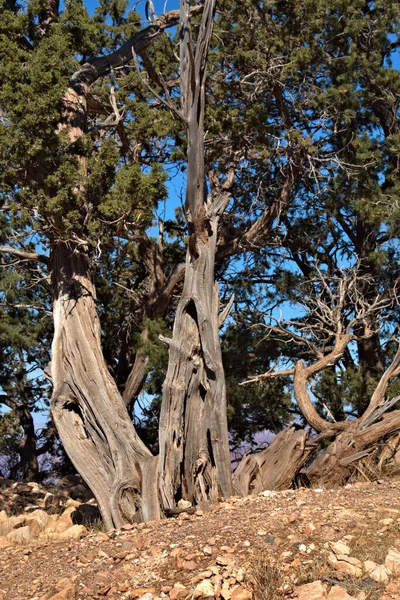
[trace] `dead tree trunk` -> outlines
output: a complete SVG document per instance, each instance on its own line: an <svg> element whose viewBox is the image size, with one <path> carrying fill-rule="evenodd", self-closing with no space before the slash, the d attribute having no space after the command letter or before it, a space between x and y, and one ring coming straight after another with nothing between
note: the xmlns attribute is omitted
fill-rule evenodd
<svg viewBox="0 0 400 600"><path fill-rule="evenodd" d="M352 466L357 468L357 462L371 454L374 450L377 443L381 442L400 430L400 411L395 411L382 416L382 420L375 422L365 421L364 424L361 418L351 422L346 430L338 435L325 452L320 454L306 471L308 477L320 485L331 487L344 484L351 473ZM392 403L398 402L400 398L396 397Z"/></svg>
<svg viewBox="0 0 400 600"><path fill-rule="evenodd" d="M100 338L100 327L95 304L96 300L90 262L85 252L66 243L58 243L53 247L51 263L53 294L53 308L55 332L52 347L52 366L53 393L51 403L53 417L65 449L71 460L96 497L107 528L118 527L127 522L156 519L159 515L159 505L157 489L158 463L138 437L130 420L124 403L115 383L109 373L102 354Z"/></svg>
<svg viewBox="0 0 400 600"><path fill-rule="evenodd" d="M169 343L169 366L163 390L163 401L160 419L160 464L162 501L166 508L172 508L181 497L197 503L208 500L215 501L219 496L228 497L231 492L231 475L227 424L225 383L219 338L219 302L218 289L214 282L214 259L216 235L216 222L212 226L212 235L197 245L199 254L194 260L189 249L187 258L184 289L176 314L173 336Z"/></svg>
<svg viewBox="0 0 400 600"><path fill-rule="evenodd" d="M313 322L309 330L302 324L301 334L294 332L292 328L299 323L288 321L268 329L306 346L319 358L307 366L300 359L293 368L282 371L272 371L259 375L244 383L278 377L294 376L294 395L299 408L310 427L319 434L317 438L311 439L304 445L304 451L307 456L312 452L318 452L322 440L333 439L327 450L320 452L306 471L308 478L326 486L342 484L348 479L358 462L376 450L378 445L400 430L400 411L391 411L400 400L400 396L393 398L387 396L388 385L400 375L400 346L391 364L382 375L363 415L356 419L336 422L326 405L327 419L320 415L313 404L308 387L311 380L317 373L336 364L343 355L350 341L356 339L354 331L366 318L378 320L379 312L393 305L394 297L390 295L364 300L362 285L360 292L359 277L356 268L353 273L343 274L340 278L329 280L324 279L319 272L318 280L327 291L328 303L321 297L304 296L304 306L313 310L313 314L323 322L332 324L332 334L335 338L334 346L325 355L308 336L314 326ZM244 479L244 486L256 477L254 468L256 461L248 459L246 464L238 468L238 480ZM346 305L346 298L350 298L357 310L353 320L343 319L343 312ZM362 275L361 284L365 280Z"/></svg>
<svg viewBox="0 0 400 600"><path fill-rule="evenodd" d="M22 401L8 396L1 399L10 409L14 411L18 419L20 425L23 430L23 437L19 443L18 452L20 459L18 463L11 469L10 478L13 479L22 471L23 479L30 481L37 481L39 470L37 456L37 436L35 430L33 417L23 393L21 393Z"/></svg>
<svg viewBox="0 0 400 600"><path fill-rule="evenodd" d="M382 376L371 398L368 408L361 417L352 421L348 420L340 423L331 423L320 417L316 418L316 413L306 388L307 381L316 370L317 363L306 368L300 360L294 371L294 383L296 399L309 424L324 437L330 435L335 438L326 451L320 453L307 470L307 476L321 485L327 486L342 485L350 475L352 465L372 452L376 443L400 430L400 417L398 411L392 412L386 412L399 401L400 397L389 399L385 397L389 383L400 374L400 348L392 363ZM335 350L323 360L330 358L329 363L335 362L342 353L349 341L350 337L343 336L342 342L338 341Z"/></svg>
<svg viewBox="0 0 400 600"><path fill-rule="evenodd" d="M229 199L227 192L212 198L206 194L204 159L204 129L205 83L208 48L212 30L215 0L206 0L195 51L192 44L190 24L190 1L182 0L180 23L180 69L182 116L187 126L188 146L188 167L185 211L189 230L189 236L183 293L177 309L172 340L166 340L169 344L169 366L163 389L163 398L160 419L160 488L163 506L172 510L180 497L195 503L217 500L218 496L229 497L232 489L227 421L225 384L219 337L219 299L214 270L218 220Z"/></svg>
<svg viewBox="0 0 400 600"><path fill-rule="evenodd" d="M309 456L311 450L305 446L308 435L306 431L289 427L277 435L268 448L259 453L246 456L239 464L233 475L233 487L236 494L244 496L258 493L264 490L280 490L289 488L297 474Z"/></svg>

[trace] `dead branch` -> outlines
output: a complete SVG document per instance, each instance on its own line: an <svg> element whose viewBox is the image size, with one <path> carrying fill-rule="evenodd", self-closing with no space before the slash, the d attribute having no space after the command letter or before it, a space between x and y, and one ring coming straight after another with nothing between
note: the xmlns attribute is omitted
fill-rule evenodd
<svg viewBox="0 0 400 600"><path fill-rule="evenodd" d="M365 414L363 419L368 420L369 415L373 414L375 409L384 401L384 397L388 386L390 382L396 377L400 375L400 341L398 340L399 347L392 363L384 373L381 378L371 398L369 406Z"/></svg>
<svg viewBox="0 0 400 600"><path fill-rule="evenodd" d="M368 278L359 273L360 264L358 263L351 269L341 270L334 276L327 275L315 265L316 276L304 282L300 287L298 303L306 313L303 320L279 321L273 317L269 317L274 323L261 326L267 330L267 336L279 334L281 340L305 347L319 359L306 366L302 360L297 361L294 368L281 371L270 370L266 373L252 377L242 384L286 376L294 374L294 394L299 407L310 426L320 433L328 430L339 431L348 428L349 422L330 422L319 415L313 405L307 387L311 378L326 368L337 364L351 340L360 338L355 335L355 327L359 324L371 323L371 316L382 318L382 310L394 305L395 293L378 294L372 299L366 299L362 294L363 286ZM383 403L384 394L390 381L400 374L400 347L394 361L382 377L371 399L370 406L365 416L369 415L378 404L381 410L374 413L374 420L367 423L374 422L393 405ZM364 336L368 337L373 333L370 328L363 327Z"/></svg>
<svg viewBox="0 0 400 600"><path fill-rule="evenodd" d="M7 254L14 256L23 260L39 262L45 263L48 266L50 258L46 256L39 253L16 249L9 246L0 246L0 253Z"/></svg>

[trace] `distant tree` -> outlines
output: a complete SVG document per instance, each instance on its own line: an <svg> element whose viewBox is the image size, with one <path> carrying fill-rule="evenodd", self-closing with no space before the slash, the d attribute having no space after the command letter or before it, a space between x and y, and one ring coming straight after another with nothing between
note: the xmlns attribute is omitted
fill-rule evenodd
<svg viewBox="0 0 400 600"><path fill-rule="evenodd" d="M9 460L9 468L8 475L13 478L22 477L29 480L36 480L39 475L38 457L51 447L51 439L42 434L40 441L34 425L34 414L40 412L48 412L50 392L50 384L42 374L49 361L49 352L51 333L51 315L44 299L50 289L40 268L29 270L22 269L18 258L14 260L11 267L0 258L0 404L11 411L3 413L2 421L4 426L13 424L11 435L5 437L6 442L1 451Z"/></svg>

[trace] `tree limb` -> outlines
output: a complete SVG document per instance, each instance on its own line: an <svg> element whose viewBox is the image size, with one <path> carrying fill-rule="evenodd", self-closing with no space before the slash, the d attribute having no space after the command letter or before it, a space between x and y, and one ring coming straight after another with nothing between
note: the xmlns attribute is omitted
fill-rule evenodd
<svg viewBox="0 0 400 600"><path fill-rule="evenodd" d="M30 252L16 249L9 246L0 246L0 253L9 254L18 258L31 261L42 262L48 265L50 259L46 256L39 253L34 252Z"/></svg>

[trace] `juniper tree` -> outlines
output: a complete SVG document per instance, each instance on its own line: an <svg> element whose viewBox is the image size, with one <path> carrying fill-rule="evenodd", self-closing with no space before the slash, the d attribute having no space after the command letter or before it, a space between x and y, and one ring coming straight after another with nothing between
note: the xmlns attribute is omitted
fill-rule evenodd
<svg viewBox="0 0 400 600"><path fill-rule="evenodd" d="M231 490L224 376L218 330L233 303L229 301L221 314L216 282L224 272L224 262L232 255L263 264L259 277L269 270L274 258L283 265L276 244L295 245L292 225L307 203L333 196L348 146L345 131L352 118L354 96L366 89L349 40L357 36L365 16L363 7L350 8L350 33L337 31L340 13L349 9L340 3L221 3L218 7L215 37L211 37L214 2L193 5L183 0L180 13L172 10L140 30L139 17L120 3L103 2L91 19L81 4L72 1L60 13L55 3L29 3L25 9L5 2L2 20L0 105L2 109L0 159L3 168L1 186L9 225L20 234L4 252L24 260L43 262L51 274L55 331L52 349L53 414L67 452L96 495L107 526L160 516L160 508L171 511L181 497L194 502L229 495ZM153 456L134 430L127 409L143 384L147 358L143 352L135 352L126 336L136 305L143 303L143 313L135 325L142 350L150 340L146 321L164 317L175 289L184 281L172 339L162 335L169 348L169 365L164 387L160 424L160 458ZM187 231L186 265L167 258L163 248L148 236L157 203L166 197L165 176L158 163L187 160L188 167L185 212ZM389 18L381 23L381 41L389 40L388 54L394 49L395 18L390 1L384 2ZM179 23L180 61L163 32ZM369 147L357 156L358 169L371 169L365 160ZM101 336L118 329L121 338L107 339L102 353ZM35 251L22 245L33 234L38 246ZM360 124L369 119L362 95ZM370 99L384 118L391 111ZM394 162L388 161L388 179L395 179ZM115 281L125 289L126 297L112 288ZM321 180L332 194L320 195ZM364 130L356 125L357 140L363 140ZM302 262L304 252L294 250L294 257ZM336 74L336 61L344 63Z"/></svg>
<svg viewBox="0 0 400 600"><path fill-rule="evenodd" d="M121 47L127 39L131 61L133 44L144 50L152 37L177 20L176 12L136 37L139 26L138 14L131 12L124 18L125 3L103 2L92 19L79 2L69 2L61 13L56 3L30 3L24 8L6 1L1 17L1 51L2 57L0 103L2 110L0 160L2 164L2 195L9 226L19 234L3 252L23 260L41 262L51 275L55 332L52 347L51 375L53 386L52 413L67 452L96 495L107 526L118 525L133 518L150 518L158 515L157 482L151 454L136 435L123 399L110 375L101 350L101 333L96 308L96 292L93 281L94 266L104 252L118 261L120 247L130 242L135 246L139 235L145 241L144 230L151 224L154 206L165 197L164 175L155 162L142 169L137 159L138 155L157 151L151 141L155 133L157 108L152 110L140 105L141 91L136 96L132 90L138 82L131 68L117 74L125 79L126 86L121 98L116 95L116 70L128 60ZM163 273L164 281L155 273L150 304L161 298L162 311L176 274ZM141 112L141 119L128 118L128 131L124 130L120 118L123 110ZM42 253L29 253L23 242L33 238L42 248ZM114 56L115 64L103 58L87 63L88 56L105 52Z"/></svg>

